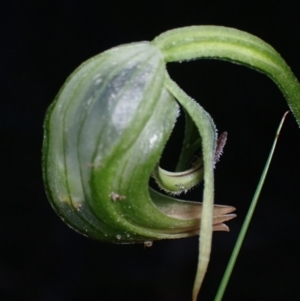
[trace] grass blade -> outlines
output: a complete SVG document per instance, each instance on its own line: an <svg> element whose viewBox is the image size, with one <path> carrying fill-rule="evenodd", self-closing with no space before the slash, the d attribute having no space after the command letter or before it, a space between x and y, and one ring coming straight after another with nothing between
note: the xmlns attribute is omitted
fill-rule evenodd
<svg viewBox="0 0 300 301"><path fill-rule="evenodd" d="M287 111L283 116L281 120L280 124L277 130L273 144L266 163L260 179L254 195L252 200L247 214L242 227L236 243L229 261L223 277L214 301L221 301L228 283L234 266L236 261L247 231L252 217L259 197L270 165L274 152L278 139L278 137L285 119L289 111Z"/></svg>

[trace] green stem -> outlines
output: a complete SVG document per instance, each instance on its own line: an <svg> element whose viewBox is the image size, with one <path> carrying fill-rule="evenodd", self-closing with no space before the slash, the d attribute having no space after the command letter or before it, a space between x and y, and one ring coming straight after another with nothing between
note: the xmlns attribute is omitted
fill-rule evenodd
<svg viewBox="0 0 300 301"><path fill-rule="evenodd" d="M164 55L166 62L180 61L204 58L225 60L244 65L266 74L275 82L285 97L292 112L300 126L300 86L296 78L286 63L275 49L265 42L258 38L250 34L235 29L218 26L192 26L168 31L160 35L151 42L160 48Z"/></svg>

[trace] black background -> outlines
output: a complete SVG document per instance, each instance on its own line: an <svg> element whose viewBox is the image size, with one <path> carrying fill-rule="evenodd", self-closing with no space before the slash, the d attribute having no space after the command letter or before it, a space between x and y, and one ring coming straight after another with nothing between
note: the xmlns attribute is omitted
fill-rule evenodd
<svg viewBox="0 0 300 301"><path fill-rule="evenodd" d="M209 24L235 27L259 36L279 51L296 74L300 78L299 1L276 1L270 6L264 1L102 1L71 0L33 1L9 0L0 3L1 41L1 90L0 113L1 151L0 248L0 300L66 301L93 300L115 301L124 300L190 300L197 261L198 237L183 240L155 242L152 248L145 248L141 245L109 245L82 237L67 227L53 212L44 193L41 172L42 125L45 111L68 75L84 60L111 47L124 43L151 39L166 30L183 26ZM234 205L237 209L238 218L228 223L232 232L214 234L211 262L199 300L213 300L215 294L265 162L281 117L288 108L282 95L274 83L265 76L247 68L220 61L196 61L182 64L173 64L168 67L171 75L184 90L198 101L213 117L219 131L229 131L229 137L225 152L216 170L216 203ZM283 128L271 168L245 242L223 300L299 300L300 263L299 204L300 131L293 116L289 115ZM200 190L195 190L188 198L199 199Z"/></svg>

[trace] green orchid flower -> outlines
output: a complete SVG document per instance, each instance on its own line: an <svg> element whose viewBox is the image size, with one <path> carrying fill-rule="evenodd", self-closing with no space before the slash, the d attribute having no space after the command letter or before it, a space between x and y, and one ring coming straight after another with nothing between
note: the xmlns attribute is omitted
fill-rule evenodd
<svg viewBox="0 0 300 301"><path fill-rule="evenodd" d="M197 298L209 261L213 230L229 231L224 222L233 218L234 208L230 206L214 205L214 167L226 140L225 134L218 138L215 125L209 114L173 82L166 69L166 62L183 61L199 58L221 59L248 66L266 74L277 84L286 98L295 117L300 121L300 86L285 62L273 48L258 38L235 29L215 26L193 26L165 32L150 42L131 43L110 49L84 62L70 75L47 111L44 125L43 160L43 177L48 198L55 211L70 227L88 237L114 243L145 243L150 246L153 240L182 238L200 234L198 268L193 293L193 301ZM167 171L159 167L160 157L176 122L181 107L185 115L185 135L179 160L175 171ZM204 184L203 196L198 199L204 203L179 200L175 196L195 186L203 180ZM167 194L148 187L151 175ZM191 166L191 160L199 149L201 154Z"/></svg>

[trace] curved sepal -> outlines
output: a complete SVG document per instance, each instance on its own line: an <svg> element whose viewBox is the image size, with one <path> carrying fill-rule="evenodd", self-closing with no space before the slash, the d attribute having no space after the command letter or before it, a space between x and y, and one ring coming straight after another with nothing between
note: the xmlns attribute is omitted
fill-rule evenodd
<svg viewBox="0 0 300 301"><path fill-rule="evenodd" d="M160 239L185 237L198 234L200 215L190 214L195 210L199 210L199 205L174 199L168 198L168 208L189 208L190 215L186 214L186 210L180 215L167 214L157 203L161 204L162 197L149 192L148 184L151 174L159 159L176 121L178 114L179 106L170 92L165 86L166 70L161 51L147 42L142 42L113 48L87 61L73 72L48 110L44 126L45 132L43 151L43 161L44 179L49 200L56 211L67 224L82 234L98 239L118 243L132 243ZM221 223L234 215L227 216L227 208L223 207L225 216L215 218L216 229L225 230Z"/></svg>

